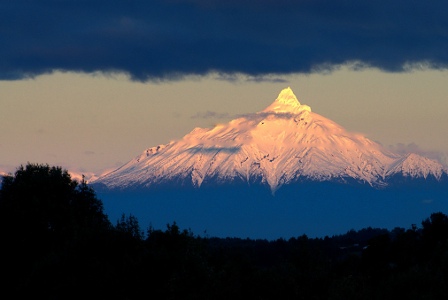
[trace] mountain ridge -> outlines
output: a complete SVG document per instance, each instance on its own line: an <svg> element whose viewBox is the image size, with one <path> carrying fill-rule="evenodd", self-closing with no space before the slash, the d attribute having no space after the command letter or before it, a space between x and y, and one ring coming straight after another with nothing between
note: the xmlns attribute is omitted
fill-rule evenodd
<svg viewBox="0 0 448 300"><path fill-rule="evenodd" d="M191 184L197 188L213 179L215 184L223 184L237 180L248 182L260 179L262 184L267 184L273 193L283 186L305 179L321 181L335 181L349 178L376 188L387 186L387 179L398 174L414 178L424 178L433 177L438 180L448 171L437 162L416 154L400 155L389 150L359 134L349 132L336 123L312 111L308 105L301 104L290 87L282 90L273 103L260 112L243 116L211 128L196 128L179 140L146 149L142 153L119 168L91 182L95 184L103 184L109 189L148 188L174 180Z"/></svg>

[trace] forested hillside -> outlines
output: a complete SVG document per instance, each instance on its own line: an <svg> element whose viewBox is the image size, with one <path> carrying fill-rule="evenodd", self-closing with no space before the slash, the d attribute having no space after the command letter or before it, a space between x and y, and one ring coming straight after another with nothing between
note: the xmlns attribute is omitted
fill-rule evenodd
<svg viewBox="0 0 448 300"><path fill-rule="evenodd" d="M265 240L260 239L220 238L197 235L189 230L179 228L174 220L163 230L141 227L136 217L129 215L111 222L103 210L102 202L85 182L73 181L67 171L46 165L29 164L18 168L14 175L4 177L0 193L0 228L2 251L0 258L2 279L0 286L4 295L13 295L10 299L23 299L29 297L44 299L289 299L440 299L448 297L448 216L441 212L436 212L408 227L389 230L378 228L368 228L339 235L320 238L309 238L304 235L289 239Z"/></svg>

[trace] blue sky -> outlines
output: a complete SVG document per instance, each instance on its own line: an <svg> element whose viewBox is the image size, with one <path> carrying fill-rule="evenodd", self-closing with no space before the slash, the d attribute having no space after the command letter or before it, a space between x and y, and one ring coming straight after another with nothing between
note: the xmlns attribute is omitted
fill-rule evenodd
<svg viewBox="0 0 448 300"><path fill-rule="evenodd" d="M56 164L81 171L97 173L125 162L148 147L179 138L197 126L203 127L230 120L234 116L261 110L272 102L283 87L291 86L301 102L352 131L358 131L396 151L415 151L446 162L448 143L446 136L448 39L448 1L333 1L245 0L87 1L0 1L0 107L0 169L10 171L22 163L33 162Z"/></svg>

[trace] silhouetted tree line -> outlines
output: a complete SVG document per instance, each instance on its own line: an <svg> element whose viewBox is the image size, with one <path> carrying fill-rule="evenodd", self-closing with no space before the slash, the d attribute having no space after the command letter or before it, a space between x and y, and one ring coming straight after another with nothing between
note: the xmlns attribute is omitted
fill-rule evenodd
<svg viewBox="0 0 448 300"><path fill-rule="evenodd" d="M9 299L25 299L29 297L41 299L311 299L446 299L448 294L448 217L441 212L434 213L418 227L387 229L367 228L336 236L321 238L309 238L305 235L289 239L268 240L206 237L196 236L189 230L182 230L174 223L168 224L165 230L147 229L145 233L134 216L123 216L113 225L104 212L102 203L84 180L79 183L71 179L67 171L46 165L29 164L18 168L14 175L4 177L0 191L1 291Z"/></svg>

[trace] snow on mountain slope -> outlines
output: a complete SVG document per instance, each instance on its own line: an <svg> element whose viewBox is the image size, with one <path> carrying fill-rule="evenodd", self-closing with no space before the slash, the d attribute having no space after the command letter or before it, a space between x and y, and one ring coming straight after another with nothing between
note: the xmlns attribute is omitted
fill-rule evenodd
<svg viewBox="0 0 448 300"><path fill-rule="evenodd" d="M437 179L441 178L443 174L447 172L442 165L435 161L418 155L413 153L411 153L396 161L390 168L388 172L390 175L396 174L400 174L409 177L421 177L426 179L427 177L432 175Z"/></svg>
<svg viewBox="0 0 448 300"><path fill-rule="evenodd" d="M352 179L375 186L385 185L388 177L398 173L407 176L427 177L431 175L439 179L446 170L438 163L414 154L403 157L389 151L359 134L351 133L332 121L311 111L310 107L299 102L291 89L287 88L281 91L277 99L263 111L235 119L226 124L221 124L211 128L196 128L180 140L148 149L141 154L118 169L98 178L93 182L104 184L108 187L121 189L137 187L148 187L174 180L200 187L204 182L211 181L218 184L236 180L247 182L259 181L269 185L273 193L283 185L303 179L323 181Z"/></svg>
<svg viewBox="0 0 448 300"><path fill-rule="evenodd" d="M83 176L84 178L84 180L89 183L89 182L93 181L99 177L93 173L89 172L86 173L82 172L73 171L69 171L69 173L71 177L71 179L80 182L83 180Z"/></svg>

